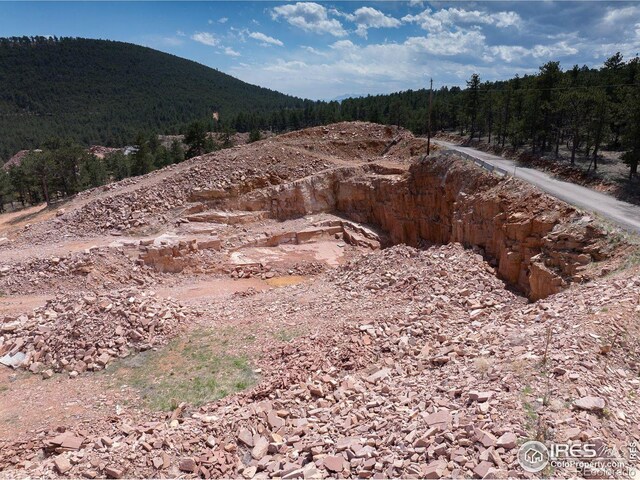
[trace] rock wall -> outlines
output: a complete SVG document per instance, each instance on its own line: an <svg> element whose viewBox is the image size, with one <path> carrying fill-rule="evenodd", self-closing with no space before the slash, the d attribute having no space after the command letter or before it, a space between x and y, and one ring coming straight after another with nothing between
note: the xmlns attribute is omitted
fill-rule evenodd
<svg viewBox="0 0 640 480"><path fill-rule="evenodd" d="M372 164L360 167L337 168L292 182L253 192L230 201L229 206L246 210L268 210L274 218L283 219L320 212L337 212L357 222L375 225L387 233L391 244L403 243L416 246L423 242L442 244L457 242L469 247L479 247L496 267L499 276L534 300L556 293L572 282L581 282L588 279L588 265L608 256L604 232L596 228L590 218L582 216L573 208L516 179L494 176L450 154L442 154L414 164L406 171Z"/></svg>

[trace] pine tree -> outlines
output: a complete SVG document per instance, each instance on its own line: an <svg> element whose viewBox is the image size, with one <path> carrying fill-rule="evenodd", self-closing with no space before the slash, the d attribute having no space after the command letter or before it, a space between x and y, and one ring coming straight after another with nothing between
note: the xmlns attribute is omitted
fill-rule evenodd
<svg viewBox="0 0 640 480"><path fill-rule="evenodd" d="M4 206L9 200L12 193L12 188L10 180L9 175L4 169L0 167L0 213L4 211Z"/></svg>
<svg viewBox="0 0 640 480"><path fill-rule="evenodd" d="M258 129L254 129L252 130L251 131L248 140L249 143L255 142L261 140L261 134L259 130Z"/></svg>
<svg viewBox="0 0 640 480"><path fill-rule="evenodd" d="M105 157L105 161L108 174L115 182L131 176L132 175L131 160L131 155L128 156L120 151L111 153Z"/></svg>
<svg viewBox="0 0 640 480"><path fill-rule="evenodd" d="M629 165L630 169L629 174L629 180L638 174L638 167L640 163L640 82L635 88L631 89L627 96L625 101L626 107L625 113L626 127L622 135L624 147L629 150L622 157L625 163Z"/></svg>
<svg viewBox="0 0 640 480"><path fill-rule="evenodd" d="M79 170L79 184L81 189L86 189L101 186L107 183L108 176L106 167L104 161L91 154L85 154L81 160Z"/></svg>
<svg viewBox="0 0 640 480"><path fill-rule="evenodd" d="M176 140L174 140L171 145L169 153L171 159L171 163L179 163L185 160L185 153L180 142Z"/></svg>
<svg viewBox="0 0 640 480"><path fill-rule="evenodd" d="M137 150L132 156L131 173L135 176L143 175L152 171L153 169L153 158L146 139L143 135L139 135L136 144Z"/></svg>
<svg viewBox="0 0 640 480"><path fill-rule="evenodd" d="M189 158L201 155L206 152L207 132L204 123L200 122L194 122L190 124L185 136L184 142L187 146L186 157Z"/></svg>
<svg viewBox="0 0 640 480"><path fill-rule="evenodd" d="M474 73L467 82L467 91L466 110L467 118L469 122L470 140L472 140L477 130L477 119L479 111L480 101L479 93L480 87L480 79L479 75Z"/></svg>

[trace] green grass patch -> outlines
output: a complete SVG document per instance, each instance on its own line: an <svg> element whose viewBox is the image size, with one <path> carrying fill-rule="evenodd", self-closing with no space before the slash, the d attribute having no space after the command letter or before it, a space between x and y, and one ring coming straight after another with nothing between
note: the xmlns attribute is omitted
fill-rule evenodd
<svg viewBox="0 0 640 480"><path fill-rule="evenodd" d="M634 267L638 265L640 265L640 248L637 248L633 251L632 251L630 255L628 255L622 268L623 269Z"/></svg>
<svg viewBox="0 0 640 480"><path fill-rule="evenodd" d="M278 341L287 343L294 339L304 335L308 332L306 329L300 326L285 328L281 328L273 332L272 333L273 337Z"/></svg>
<svg viewBox="0 0 640 480"><path fill-rule="evenodd" d="M171 342L165 347L157 351L148 351L121 361L113 373L117 383L129 385L139 391L147 408L166 411L174 409L182 402L197 406L214 401L250 387L255 384L256 378L249 360L246 356L233 354L227 351L235 332L225 329L220 331L208 330L198 330ZM245 341L253 341L244 336Z"/></svg>

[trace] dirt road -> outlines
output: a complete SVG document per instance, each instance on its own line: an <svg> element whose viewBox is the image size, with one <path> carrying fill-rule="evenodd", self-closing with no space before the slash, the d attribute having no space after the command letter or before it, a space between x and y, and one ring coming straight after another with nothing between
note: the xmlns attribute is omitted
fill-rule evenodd
<svg viewBox="0 0 640 480"><path fill-rule="evenodd" d="M618 200L610 196L580 185L559 180L542 171L520 167L512 160L477 150L469 147L459 146L453 143L440 140L434 140L435 143L447 149L462 153L504 170L509 174L533 184L551 195L586 211L594 212L628 230L640 233L640 206L635 205Z"/></svg>

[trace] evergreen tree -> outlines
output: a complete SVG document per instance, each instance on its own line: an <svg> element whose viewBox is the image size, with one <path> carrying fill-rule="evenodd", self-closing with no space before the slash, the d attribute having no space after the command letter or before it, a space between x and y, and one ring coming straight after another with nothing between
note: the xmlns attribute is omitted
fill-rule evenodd
<svg viewBox="0 0 640 480"><path fill-rule="evenodd" d="M27 176L25 168L23 164L19 166L12 166L9 171L9 178L14 191L18 195L18 199L24 207L28 199L28 188L29 180Z"/></svg>
<svg viewBox="0 0 640 480"><path fill-rule="evenodd" d="M477 120L480 102L479 92L480 88L480 79L479 75L474 73L467 82L467 89L466 110L467 118L469 123L470 139L473 139L477 129Z"/></svg>
<svg viewBox="0 0 640 480"><path fill-rule="evenodd" d="M171 163L179 163L185 160L185 153L180 142L176 140L174 140L171 145L169 153L171 159Z"/></svg>
<svg viewBox="0 0 640 480"><path fill-rule="evenodd" d="M213 104L230 119L242 111L246 121L244 132L254 127L248 119L253 114L270 114L282 108L302 110L305 106L304 100L248 84L204 65L144 47L121 42L73 38L20 37L0 39L0 62L2 73L2 90L0 94L0 110L4 115L0 115L0 158L8 158L21 149L41 148L48 137L67 137L86 146L94 144L121 146L132 141L138 131L175 132L182 126L199 119L210 117ZM155 154L153 143L149 148ZM140 81L151 78L155 81Z"/></svg>
<svg viewBox="0 0 640 480"><path fill-rule="evenodd" d="M231 138L232 132L230 128L226 127L223 130L221 137L221 148L229 148L233 146L233 144Z"/></svg>
<svg viewBox="0 0 640 480"><path fill-rule="evenodd" d="M143 135L139 134L136 144L137 149L135 153L132 154L131 169L132 175L136 176L143 175L150 172L154 169L153 158L147 140Z"/></svg>
<svg viewBox="0 0 640 480"><path fill-rule="evenodd" d="M132 175L131 156L125 155L122 151L117 151L107 155L105 158L105 162L108 174L115 182L131 176Z"/></svg>
<svg viewBox="0 0 640 480"><path fill-rule="evenodd" d="M622 136L624 146L627 150L623 156L624 162L629 165L630 169L629 174L630 179L638 174L638 166L640 163L640 81L636 88L630 90L626 98L626 108L625 112L626 126Z"/></svg>
<svg viewBox="0 0 640 480"><path fill-rule="evenodd" d="M86 189L101 186L107 183L108 177L107 169L105 165L104 161L91 154L85 154L80 163L79 174L79 178L78 182L81 189Z"/></svg>
<svg viewBox="0 0 640 480"><path fill-rule="evenodd" d="M29 193L32 198L32 204L41 198L49 205L53 199L50 192L52 182L54 178L54 166L49 155L45 152L30 152L22 161L28 182L33 190ZM39 190L43 196L40 197L34 192Z"/></svg>
<svg viewBox="0 0 640 480"><path fill-rule="evenodd" d="M10 180L9 175L3 168L0 168L0 213L4 211L4 206L9 200L12 193L12 188Z"/></svg>
<svg viewBox="0 0 640 480"><path fill-rule="evenodd" d="M197 121L190 124L184 139L184 142L187 146L186 156L189 158L201 155L205 153L207 148L207 133L206 128L203 122Z"/></svg>
<svg viewBox="0 0 640 480"><path fill-rule="evenodd" d="M259 130L258 129L254 129L252 130L251 131L248 140L249 143L252 143L261 140L261 134Z"/></svg>

